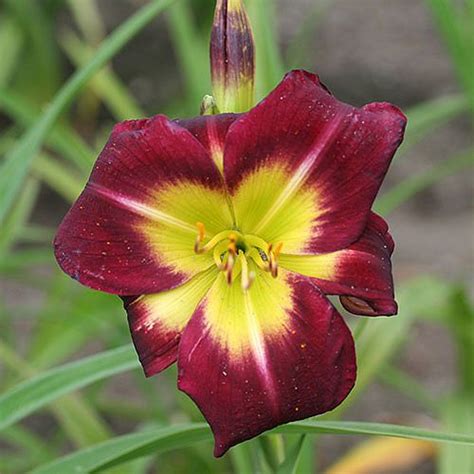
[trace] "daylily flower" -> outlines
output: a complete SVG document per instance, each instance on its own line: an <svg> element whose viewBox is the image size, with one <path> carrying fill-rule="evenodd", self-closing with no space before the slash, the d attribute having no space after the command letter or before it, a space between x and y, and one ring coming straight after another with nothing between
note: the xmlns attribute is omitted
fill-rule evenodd
<svg viewBox="0 0 474 474"><path fill-rule="evenodd" d="M326 295L340 295L342 304L353 313L372 316L396 314L390 261L393 245L386 222L370 210L395 150L401 142L406 119L394 105L376 102L357 109L335 99L316 76L303 71L290 72L266 98L247 113L239 115L225 114L173 121L161 115L149 119L128 121L116 125L94 168L86 188L62 222L55 240L55 253L61 269L85 285L123 297L133 340L146 375L151 376L178 361L178 386L196 402L215 433L215 456L220 456L230 447L280 424L330 411L344 400L354 385L356 374L354 343L346 324Z"/></svg>

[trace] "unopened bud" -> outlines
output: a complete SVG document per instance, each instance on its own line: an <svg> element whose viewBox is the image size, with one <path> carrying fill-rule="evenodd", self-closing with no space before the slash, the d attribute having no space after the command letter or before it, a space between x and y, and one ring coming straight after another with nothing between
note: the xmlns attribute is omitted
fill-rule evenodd
<svg viewBox="0 0 474 474"><path fill-rule="evenodd" d="M211 74L213 93L220 112L244 112L250 109L254 104L254 80L255 70L254 43L250 23L243 4L242 0L217 0L211 36L210 54L211 58Z"/></svg>
<svg viewBox="0 0 474 474"><path fill-rule="evenodd" d="M207 95L205 95L202 100L200 108L200 115L214 115L219 114L219 109L218 109L216 101L213 96Z"/></svg>

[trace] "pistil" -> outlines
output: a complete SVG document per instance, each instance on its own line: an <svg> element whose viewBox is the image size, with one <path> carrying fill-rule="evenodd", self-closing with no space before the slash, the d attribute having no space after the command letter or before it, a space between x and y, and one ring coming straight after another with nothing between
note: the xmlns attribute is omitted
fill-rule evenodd
<svg viewBox="0 0 474 474"><path fill-rule="evenodd" d="M244 235L235 230L227 230L218 233L210 239L207 243L203 245L206 234L206 230L203 223L199 222L196 224L198 232L194 247L196 253L201 254L213 250L213 258L217 268L225 273L227 283L231 285L236 277L240 274L241 286L244 291L249 290L256 276L255 271L249 269L249 258L262 270L270 273L275 279L278 275L278 258L282 248L282 242L273 245L273 243L269 243L257 236L248 234Z"/></svg>

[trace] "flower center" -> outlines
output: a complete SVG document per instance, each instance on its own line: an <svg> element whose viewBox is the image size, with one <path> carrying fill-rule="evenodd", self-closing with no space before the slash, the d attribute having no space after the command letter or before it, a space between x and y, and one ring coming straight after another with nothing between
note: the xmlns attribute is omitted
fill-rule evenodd
<svg viewBox="0 0 474 474"><path fill-rule="evenodd" d="M236 277L241 276L241 286L245 291L249 289L255 278L256 274L250 267L254 264L264 271L270 272L275 279L278 275L278 257L281 251L282 243L274 245L257 236L250 234L243 234L235 230L227 230L220 232L204 243L206 232L204 224L200 222L196 224L198 231L194 246L195 253L200 254L212 251L214 260L217 268L225 273L228 284L231 285Z"/></svg>

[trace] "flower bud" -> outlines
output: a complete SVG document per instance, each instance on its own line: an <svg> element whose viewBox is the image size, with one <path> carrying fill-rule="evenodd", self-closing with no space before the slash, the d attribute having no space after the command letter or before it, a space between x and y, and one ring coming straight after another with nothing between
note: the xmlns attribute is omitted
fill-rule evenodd
<svg viewBox="0 0 474 474"><path fill-rule="evenodd" d="M207 95L205 95L202 100L200 108L200 115L215 115L219 113L220 112L217 106L216 101L213 96Z"/></svg>
<svg viewBox="0 0 474 474"><path fill-rule="evenodd" d="M211 60L211 74L213 94L220 112L244 112L250 109L254 104L254 76L255 72L254 43L249 20L243 4L242 0L217 0L211 36L210 52Z"/></svg>

